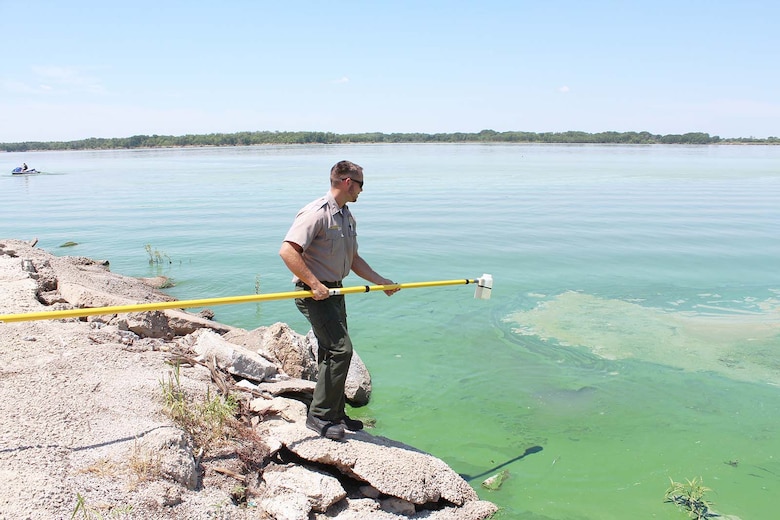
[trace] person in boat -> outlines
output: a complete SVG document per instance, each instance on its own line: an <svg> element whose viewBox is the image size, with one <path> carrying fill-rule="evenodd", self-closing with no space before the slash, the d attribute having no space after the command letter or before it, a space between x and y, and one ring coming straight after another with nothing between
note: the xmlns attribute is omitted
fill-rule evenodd
<svg viewBox="0 0 780 520"><path fill-rule="evenodd" d="M22 169L21 171L25 172L28 171L28 167L25 162L24 164L23 162Z"/></svg>
<svg viewBox="0 0 780 520"><path fill-rule="evenodd" d="M332 167L330 174L330 190L323 196L307 205L298 213L284 239L279 254L290 271L297 290L312 291L312 297L297 298L294 303L310 323L318 344L318 376L305 425L327 439L340 440L345 436L345 429L355 431L363 428L363 422L348 417L345 412L345 383L354 348L348 333L346 307L343 295L330 295L328 288L342 287L342 279L352 271L365 280L382 285L394 285L392 281L376 273L358 253L356 222L347 204L356 202L364 184L363 168L349 161L341 161ZM389 297L399 289L384 291Z"/></svg>

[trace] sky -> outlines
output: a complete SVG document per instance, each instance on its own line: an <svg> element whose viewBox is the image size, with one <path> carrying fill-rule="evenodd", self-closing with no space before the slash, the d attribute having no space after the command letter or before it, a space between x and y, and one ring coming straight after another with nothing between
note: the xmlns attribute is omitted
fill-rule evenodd
<svg viewBox="0 0 780 520"><path fill-rule="evenodd" d="M647 131L656 134L703 132L724 137L780 137L780 3L775 0L574 1L450 0L277 1L257 0L138 0L121 2L81 0L0 0L0 142L56 141L148 135L178 135L256 131L403 132L436 133L494 131L562 132Z"/></svg>

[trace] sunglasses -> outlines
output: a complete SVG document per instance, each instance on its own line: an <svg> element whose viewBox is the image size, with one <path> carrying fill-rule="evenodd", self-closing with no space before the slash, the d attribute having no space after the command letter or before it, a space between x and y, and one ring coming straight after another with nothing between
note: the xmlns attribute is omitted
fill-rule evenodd
<svg viewBox="0 0 780 520"><path fill-rule="evenodd" d="M348 179L357 184L362 190L364 183L364 181L360 181L350 177L347 177L342 180L344 180Z"/></svg>

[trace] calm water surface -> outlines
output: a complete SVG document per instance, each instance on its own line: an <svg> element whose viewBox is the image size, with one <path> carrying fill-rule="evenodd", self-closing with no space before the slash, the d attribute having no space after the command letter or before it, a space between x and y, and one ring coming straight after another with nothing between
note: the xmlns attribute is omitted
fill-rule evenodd
<svg viewBox="0 0 780 520"><path fill-rule="evenodd" d="M380 293L349 296L350 326L358 351L373 374L372 404L351 413L378 420L374 433L401 440L440 457L468 479L482 497L501 505L503 518L565 519L686 518L663 498L669 482L702 477L717 511L746 518L774 518L780 481L780 269L780 146L350 145L0 154L0 213L0 238L39 239L39 246L56 254L109 259L113 271L132 276L166 275L175 279L174 297L192 299L290 290L290 276L276 253L297 209L326 191L329 167L346 158L365 166L365 190L352 209L358 221L361 252L379 272L401 283L494 275L493 299L474 300L471 286L406 290L388 298ZM213 307L217 320L249 329L284 321L303 334L309 329L290 301ZM480 488L481 481L505 468L511 476L497 492ZM171 264L149 265L146 244L170 258ZM24 177L9 174L21 162L48 173Z"/></svg>

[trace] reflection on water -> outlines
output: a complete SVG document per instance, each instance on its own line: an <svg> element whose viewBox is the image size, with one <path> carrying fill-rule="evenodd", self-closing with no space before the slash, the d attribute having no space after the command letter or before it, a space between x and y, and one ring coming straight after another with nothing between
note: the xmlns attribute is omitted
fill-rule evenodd
<svg viewBox="0 0 780 520"><path fill-rule="evenodd" d="M693 305L692 310L671 310L648 307L636 303L615 299L607 299L584 293L569 291L541 302L533 309L513 313L506 319L518 325L512 330L521 335L531 335L566 346L582 346L605 359L621 359L630 358L690 370L713 371L734 379L780 385L780 351L777 347L780 336L780 301L774 298L748 302L753 309L731 309L725 306L702 303Z"/></svg>

